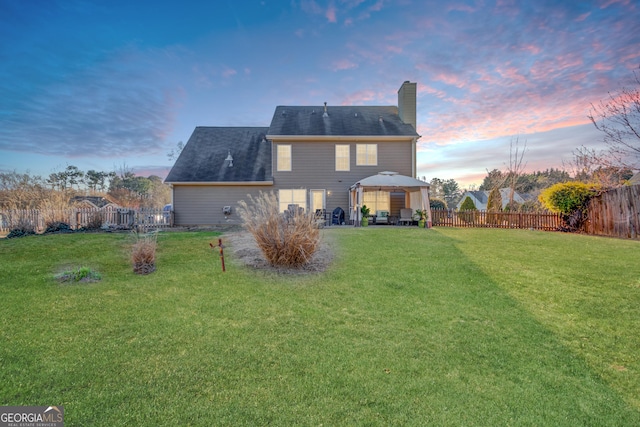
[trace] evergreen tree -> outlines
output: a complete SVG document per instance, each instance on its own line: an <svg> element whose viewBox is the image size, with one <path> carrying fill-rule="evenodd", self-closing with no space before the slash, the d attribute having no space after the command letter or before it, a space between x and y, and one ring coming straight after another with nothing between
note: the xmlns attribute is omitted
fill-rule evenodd
<svg viewBox="0 0 640 427"><path fill-rule="evenodd" d="M472 199L468 196L464 199L464 200L460 208L460 211L474 210L478 210L477 209Z"/></svg>

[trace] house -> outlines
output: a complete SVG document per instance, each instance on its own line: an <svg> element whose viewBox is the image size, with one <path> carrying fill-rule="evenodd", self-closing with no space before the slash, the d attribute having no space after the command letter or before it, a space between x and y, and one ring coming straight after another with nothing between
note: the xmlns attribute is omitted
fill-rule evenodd
<svg viewBox="0 0 640 427"><path fill-rule="evenodd" d="M392 216L399 216L401 208L409 207L407 192L402 188L390 187L368 188L359 194L360 200L350 195L350 188L360 180L384 171L392 171L395 175L416 177L416 142L420 136L416 132L416 84L406 81L398 91L398 106L306 106L277 106L269 127L196 127L165 181L172 186L172 202L176 225L206 225L241 222L235 210L239 201L247 199L248 194L256 195L260 191L273 191L277 196L281 211L286 211L291 204L313 212L321 211L330 214L335 208L342 208L347 214L347 220L355 220L360 206L365 203L373 212L386 211ZM414 198L411 207L418 203Z"/></svg>
<svg viewBox="0 0 640 427"><path fill-rule="evenodd" d="M103 209L115 209L119 207L116 203L103 196L75 196L71 199L71 203L78 207L82 208Z"/></svg>
<svg viewBox="0 0 640 427"><path fill-rule="evenodd" d="M466 191L455 208L459 210L464 201L466 197L470 197L474 204L477 210L486 210L489 198L490 191ZM498 191L500 191L502 202L502 210L508 205L509 201L510 188L502 188ZM524 197L517 192L514 192L514 202L521 204L526 201Z"/></svg>

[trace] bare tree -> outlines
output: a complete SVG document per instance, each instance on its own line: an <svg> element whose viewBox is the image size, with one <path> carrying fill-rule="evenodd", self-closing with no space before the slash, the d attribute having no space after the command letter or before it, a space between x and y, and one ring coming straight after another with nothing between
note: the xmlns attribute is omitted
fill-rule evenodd
<svg viewBox="0 0 640 427"><path fill-rule="evenodd" d="M623 88L615 94L609 93L609 98L595 105L591 103L591 109L588 117L597 129L604 133L604 141L609 147L609 153L612 159L620 166L636 169L640 168L640 67L638 71L634 71L634 88Z"/></svg>
<svg viewBox="0 0 640 427"><path fill-rule="evenodd" d="M175 161L180 155L184 148L185 144L181 141L179 141L176 145L176 146L171 149L167 154L169 161Z"/></svg>
<svg viewBox="0 0 640 427"><path fill-rule="evenodd" d="M573 158L568 161L563 160L563 167L576 181L588 182L591 178L596 168L604 163L608 164L606 153L596 151L596 150L584 146L580 146L572 151Z"/></svg>
<svg viewBox="0 0 640 427"><path fill-rule="evenodd" d="M611 161L610 155L606 152L595 150L582 146L572 151L573 159L568 162L563 162L563 164L575 180L587 183L596 183L605 188L613 188L621 185L633 175L633 171L629 168Z"/></svg>
<svg viewBox="0 0 640 427"><path fill-rule="evenodd" d="M519 177L521 176L526 166L526 161L523 165L524 156L527 146L526 138L521 148L520 145L519 136L515 136L515 140L512 136L510 143L509 163L507 167L507 177L506 181L509 186L509 207L513 206L515 192Z"/></svg>

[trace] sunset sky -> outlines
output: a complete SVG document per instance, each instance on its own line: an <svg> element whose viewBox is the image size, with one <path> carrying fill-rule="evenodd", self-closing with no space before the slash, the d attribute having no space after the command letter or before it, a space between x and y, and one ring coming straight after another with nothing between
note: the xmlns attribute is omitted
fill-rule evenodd
<svg viewBox="0 0 640 427"><path fill-rule="evenodd" d="M558 1L479 0L475 1L349 0L162 1L0 0L0 171L28 172L45 176L74 164L82 170L112 171L126 166L142 175L166 175L172 164L165 155L181 140L186 143L195 126L268 126L276 105L396 105L398 87L407 79L418 83L418 177L456 179L461 185L480 184L488 169L504 168L509 156L509 141L516 137L527 144L527 171L563 166L577 147L602 148L602 136L587 119L590 106L620 88L632 85L633 73L640 65L640 3L636 0Z"/></svg>

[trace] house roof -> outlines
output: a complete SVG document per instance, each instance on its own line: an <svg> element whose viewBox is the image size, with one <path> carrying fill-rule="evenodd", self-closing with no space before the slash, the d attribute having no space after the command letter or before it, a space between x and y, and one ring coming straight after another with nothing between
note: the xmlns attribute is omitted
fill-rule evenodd
<svg viewBox="0 0 640 427"><path fill-rule="evenodd" d="M268 133L268 137L277 136L401 136L419 137L412 125L402 122L398 114L398 108L394 106L327 106L325 115L325 106L277 106Z"/></svg>
<svg viewBox="0 0 640 427"><path fill-rule="evenodd" d="M253 182L268 181L272 180L271 159L271 144L264 139L269 128L263 127L196 127L189 140L168 175L165 181L169 183L192 182ZM230 155L233 161L227 160Z"/></svg>
<svg viewBox="0 0 640 427"><path fill-rule="evenodd" d="M76 203L84 203L89 204L97 208L103 208L111 204L115 206L114 202L102 196L74 196L71 200L71 202Z"/></svg>
<svg viewBox="0 0 640 427"><path fill-rule="evenodd" d="M489 192L487 191L467 191L464 197L463 198L469 195L473 195L479 202L485 204L488 202L488 198Z"/></svg>

